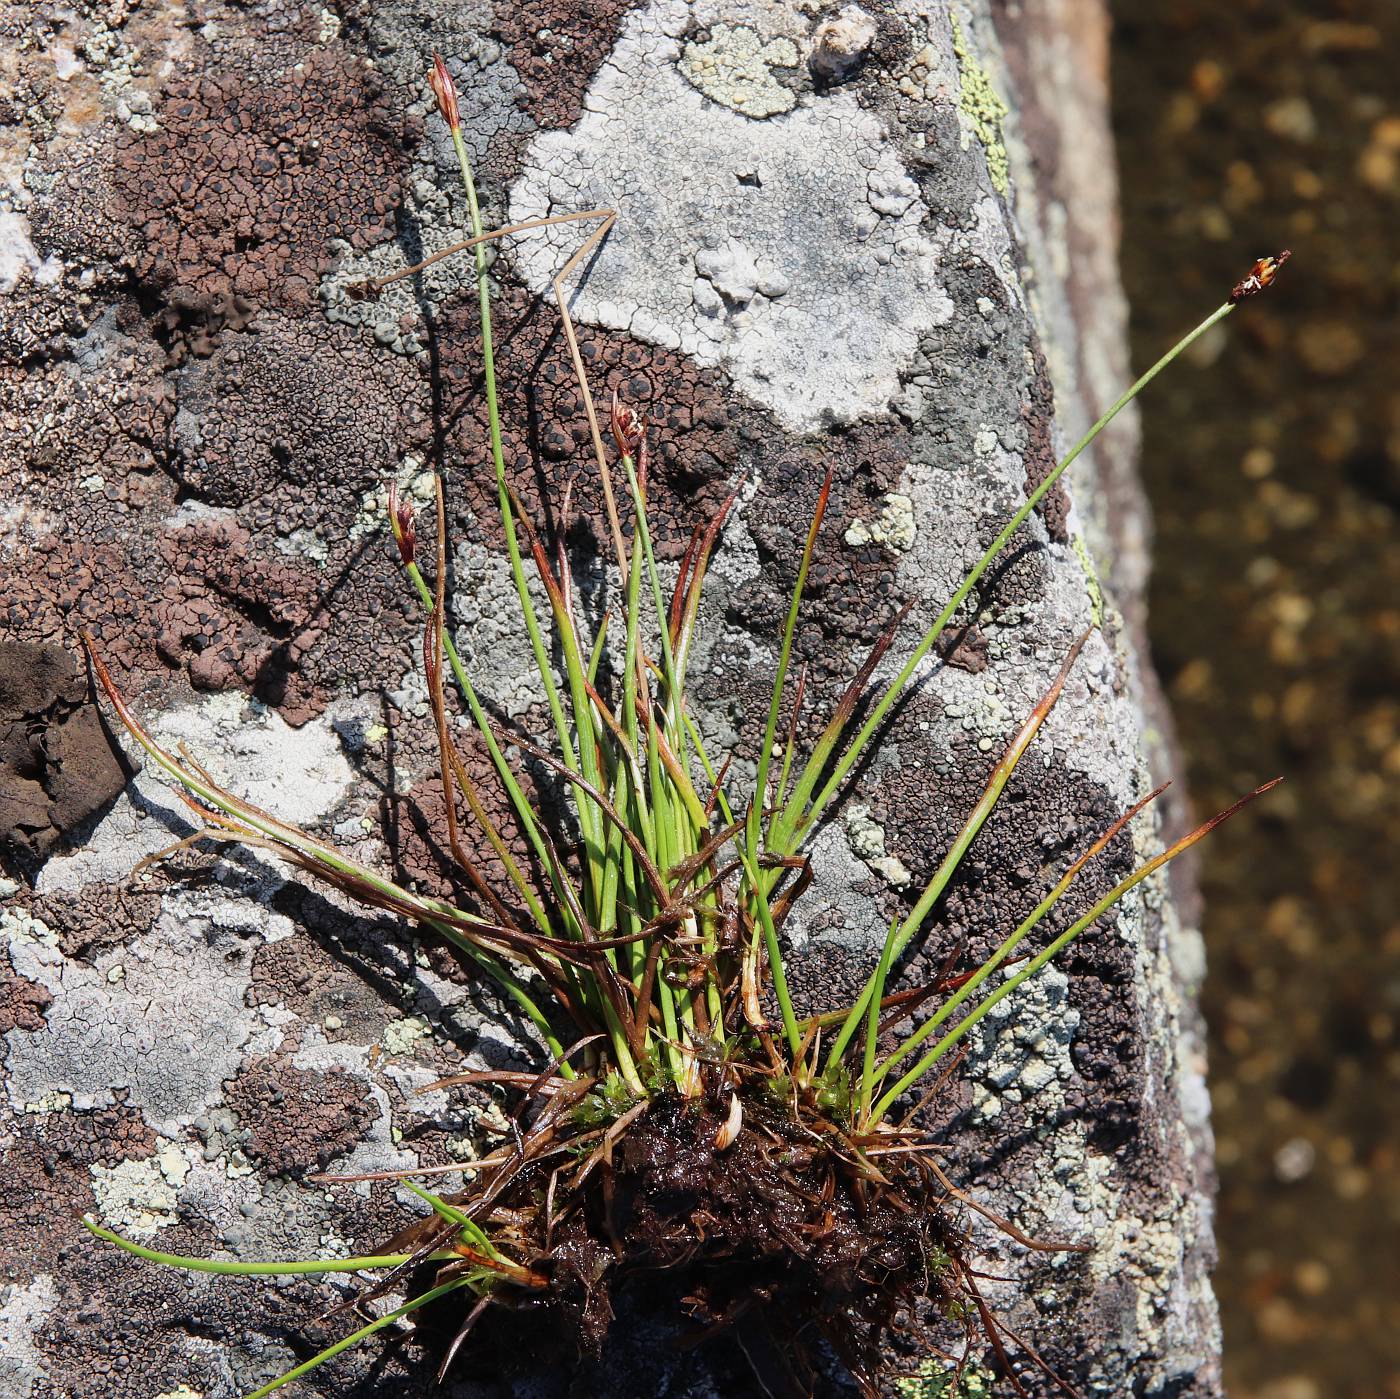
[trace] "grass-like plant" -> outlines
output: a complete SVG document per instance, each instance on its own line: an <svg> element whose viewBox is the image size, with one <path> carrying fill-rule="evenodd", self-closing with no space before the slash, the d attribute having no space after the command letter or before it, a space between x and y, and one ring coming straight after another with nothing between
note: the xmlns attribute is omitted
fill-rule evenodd
<svg viewBox="0 0 1400 1399"><path fill-rule="evenodd" d="M967 1326L963 1359L947 1358L953 1394L978 1327L1018 1392L1006 1347L1024 1350L982 1299L951 1199L988 1215L939 1169L918 1110L946 1076L969 1030L1133 889L1258 793L1252 793L1136 869L1048 942L1040 929L1088 863L1158 794L1142 799L1092 842L987 959L969 972L892 993L900 966L1061 692L1085 638L1078 640L996 765L976 806L908 912L891 924L868 980L854 1003L803 1016L789 993L782 931L810 876L804 848L939 638L993 562L1076 458L1162 369L1275 273L1277 262L1264 259L1228 299L1133 384L1018 508L878 695L869 686L900 622L877 642L804 759L795 754L803 680L790 684L793 632L832 481L822 483L786 615L753 790L736 794L688 704L687 683L705 574L730 505L695 533L667 597L648 528L645 425L614 397L610 422L625 491L618 493L562 292L563 271L555 286L596 449L619 585L620 668L604 667L609 617L583 630L565 557L551 559L509 483L503 459L485 250L488 239L581 217L600 222L579 256L607 230L612 211L558 217L485 233L450 76L439 59L430 80L459 156L472 236L439 256L474 251L491 453L510 571L553 727L553 750L497 729L448 630L444 481L437 475L435 557L424 572L412 510L391 491L390 522L405 571L424 608L423 660L445 801L447 843L460 875L456 901L413 892L221 787L191 756L162 748L131 712L88 637L94 673L121 722L200 816L198 835L265 849L365 905L390 912L455 945L530 1021L544 1046L537 1073L461 1074L444 1085L501 1081L519 1090L514 1142L479 1161L462 1189L443 1196L403 1178L429 1210L372 1257L249 1263L185 1258L142 1247L88 1219L92 1233L146 1260L217 1274L383 1273L357 1298L362 1307L391 1293L409 1298L256 1391L258 1399L413 1312L455 1295L462 1319L441 1363L444 1371L489 1306L541 1301L572 1320L583 1346L604 1346L614 1283L640 1267L673 1275L693 1314L711 1326L764 1337L767 1360L799 1385L810 1382L811 1338L824 1337L866 1393L875 1394L883 1340L901 1312L927 1302ZM523 864L492 817L452 738L446 679L449 670L530 853ZM565 812L534 804L505 753L510 743L559 777ZM528 585L532 567L545 587L549 616L539 616ZM998 967L1020 968L986 989ZM464 811L478 838L468 849Z"/></svg>

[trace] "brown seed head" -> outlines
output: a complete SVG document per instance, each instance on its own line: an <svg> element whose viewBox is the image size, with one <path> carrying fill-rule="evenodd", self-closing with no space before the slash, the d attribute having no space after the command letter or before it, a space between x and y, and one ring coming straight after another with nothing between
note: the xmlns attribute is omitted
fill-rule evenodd
<svg viewBox="0 0 1400 1399"><path fill-rule="evenodd" d="M622 404L614 390L611 411L611 421L612 431L620 453L626 457L636 458L643 443L645 424L643 418L634 410Z"/></svg>
<svg viewBox="0 0 1400 1399"><path fill-rule="evenodd" d="M1256 261L1248 274L1232 290L1230 301L1236 303L1246 298L1257 294L1271 285L1281 268L1291 256L1291 250L1285 249L1275 256L1262 258Z"/></svg>
<svg viewBox="0 0 1400 1399"><path fill-rule="evenodd" d="M391 481L388 490L388 505L391 527L403 564L407 567L414 563L416 550L416 532L413 506L410 502L401 498L396 480Z"/></svg>
<svg viewBox="0 0 1400 1399"><path fill-rule="evenodd" d="M460 131L461 124L455 84L440 54L434 53L433 66L428 80L437 102L439 113L454 134Z"/></svg>

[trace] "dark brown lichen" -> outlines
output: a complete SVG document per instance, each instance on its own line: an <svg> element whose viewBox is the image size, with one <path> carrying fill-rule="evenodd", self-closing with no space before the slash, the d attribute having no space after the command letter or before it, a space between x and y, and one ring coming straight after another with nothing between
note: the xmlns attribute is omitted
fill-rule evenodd
<svg viewBox="0 0 1400 1399"><path fill-rule="evenodd" d="M403 160L403 120L374 69L335 47L286 53L282 63L275 47L261 50L252 69L236 61L236 55L201 44L163 92L156 132L123 132L116 140L111 169L115 214L133 234L127 258L142 282L154 288L243 300L263 308L306 308L313 304L328 240L339 237L364 248L391 233Z"/></svg>
<svg viewBox="0 0 1400 1399"><path fill-rule="evenodd" d="M614 45L624 16L637 5L630 0L521 0L499 9L495 29L508 46L511 62L524 84L525 94L522 104L542 129L562 129L571 126L581 116L583 96L597 69Z"/></svg>
<svg viewBox="0 0 1400 1399"><path fill-rule="evenodd" d="M325 1073L295 1068L286 1055L256 1057L223 1087L225 1104L236 1114L247 1133L243 1149L271 1175L298 1175L325 1166L336 1156L351 1150L379 1114L363 1084L338 1068Z"/></svg>
<svg viewBox="0 0 1400 1399"><path fill-rule="evenodd" d="M17 1029L33 1032L44 1027L44 1013L53 1000L52 994L45 988L15 972L7 953L0 951L0 1036Z"/></svg>
<svg viewBox="0 0 1400 1399"><path fill-rule="evenodd" d="M63 649L8 640L0 643L0 850L10 855L43 856L65 835L111 802L124 787L128 774L109 741L96 706L89 702L86 682Z"/></svg>

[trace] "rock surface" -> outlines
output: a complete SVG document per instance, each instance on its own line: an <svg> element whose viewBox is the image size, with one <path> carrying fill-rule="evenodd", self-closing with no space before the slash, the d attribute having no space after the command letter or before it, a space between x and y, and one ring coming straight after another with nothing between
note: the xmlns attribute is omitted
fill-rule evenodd
<svg viewBox="0 0 1400 1399"><path fill-rule="evenodd" d="M1127 378L1105 105L1105 23L1096 6L1053 0L1004 7L891 0L839 7L752 0L293 4L115 3L80 10L40 5L9 11L0 124L0 572L6 675L89 627L143 716L255 801L425 884L440 879L430 842L440 816L414 653L420 627L382 522L387 477L421 493L436 459L450 472L458 636L500 712L539 726L482 464L486 429L468 264L450 260L368 304L343 288L447 245L464 221L448 144L423 78L433 47L454 70L491 220L615 205L620 220L573 293L596 391L616 387L652 420L657 538L667 559L738 484L705 613L695 702L710 736L751 768L784 601L825 464L836 481L797 647L810 675L812 733L867 648L907 599L926 621L1023 495ZM135 862L189 833L170 789L145 773L124 788L113 756L90 755L84 793L4 777L30 804L11 824L0 1011L4 1095L0 1386L7 1395L235 1395L303 1356L336 1286L186 1277L90 1246L73 1219L84 1209L159 1249L250 1258L365 1251L397 1227L405 1207L385 1188L307 1186L304 1174L467 1159L494 1140L491 1114L420 1087L447 1071L522 1061L529 1039L449 956L246 853L185 853L130 878ZM1092 1240L1089 1255L1033 1255L978 1227L1004 1319L1086 1394L1218 1395L1210 1232L1208 1113L1193 996L1202 954L1161 885L1146 885L978 1042L943 1106L958 1179L1032 1234ZM1030 908L1048 875L1151 784L1151 687L1138 652L1146 535L1127 423L1055 494L968 610L963 641L923 677L879 753L813 843L817 880L794 936L802 995L822 1006L859 984L891 914L942 853L998 754L1104 596L1104 622L907 973L927 971L960 935L980 953ZM566 483L581 520L569 537L587 555L601 504L548 284L580 239L565 227L510 242L495 261L507 458L526 507L552 527ZM746 1380L719 1351L672 1355L643 1313L615 1373L576 1372L573 1393L742 1394ZM307 1385L324 1394L433 1391L413 1345L347 1355ZM97 723L57 673L49 691L1 722L88 737ZM1134 856L1123 839L1087 883L1102 892ZM485 1396L526 1390L460 1376L441 1393ZM581 577L582 605L601 611L609 584L596 566ZM561 1367L528 1392L564 1393Z"/></svg>

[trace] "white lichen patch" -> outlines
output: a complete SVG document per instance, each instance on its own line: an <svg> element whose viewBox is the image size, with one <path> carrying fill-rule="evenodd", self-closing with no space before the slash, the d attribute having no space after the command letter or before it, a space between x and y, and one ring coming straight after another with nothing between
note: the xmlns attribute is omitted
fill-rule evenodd
<svg viewBox="0 0 1400 1399"><path fill-rule="evenodd" d="M899 371L915 353L919 334L950 319L953 307L937 278L945 231L925 224L929 215L877 118L845 90L800 96L794 107L759 123L707 97L679 71L688 10L680 0L658 0L627 19L613 53L600 69L585 100L586 114L572 131L545 132L534 140L510 197L511 222L569 210L616 206L624 211L572 300L577 317L691 354L703 365L725 364L737 385L797 430L883 412L899 391ZM567 226L522 240L511 254L532 289L543 292L581 239Z"/></svg>
<svg viewBox="0 0 1400 1399"><path fill-rule="evenodd" d="M991 1009L971 1031L968 1070L972 1080L974 1117L986 1121L999 1115L1006 1101L1019 1103L1072 1078L1075 1072L1069 1052L1081 1015L1068 1004L1069 979L1052 963ZM1014 975L1019 968L1003 969L1003 977Z"/></svg>
<svg viewBox="0 0 1400 1399"><path fill-rule="evenodd" d="M707 41L686 43L679 65L680 72L700 91L714 101L751 118L767 118L792 109L796 102L795 92L780 82L772 70L776 67L794 68L800 61L797 46L785 37L765 39L749 26L715 24Z"/></svg>
<svg viewBox="0 0 1400 1399"><path fill-rule="evenodd" d="M432 1036L432 1026L425 1017L415 1015L394 1020L387 1025L381 1037L381 1042L386 1053L396 1056L412 1054L418 1045Z"/></svg>
<svg viewBox="0 0 1400 1399"><path fill-rule="evenodd" d="M870 866L855 853L844 822L830 821L819 825L807 850L813 873L813 884L807 895L795 905L793 915L784 930L785 940L795 954L799 954L812 938L849 952L873 969L888 923L877 893L871 891Z"/></svg>
<svg viewBox="0 0 1400 1399"><path fill-rule="evenodd" d="M20 908L6 908L0 915L0 932L13 956L17 950L31 948L57 949L58 935L41 919Z"/></svg>
<svg viewBox="0 0 1400 1399"><path fill-rule="evenodd" d="M30 240L28 221L24 214L13 210L0 209L0 295L7 295L14 291L22 277L31 277L37 286L52 285L62 276L63 264L56 254L42 259Z"/></svg>
<svg viewBox="0 0 1400 1399"><path fill-rule="evenodd" d="M346 1258L352 1256L353 1248L351 1241L344 1238L332 1230L322 1234L319 1239L320 1247L319 1256L333 1258Z"/></svg>
<svg viewBox="0 0 1400 1399"><path fill-rule="evenodd" d="M1090 627L1094 605L1078 555L1069 545L1046 545L1044 597L1010 606L991 593L976 620L989 639L989 669L974 676L929 657L919 675L938 696L947 720L976 737L983 752L997 752L1041 700L1077 636ZM940 601L950 595L983 546L960 522L986 509L989 498L998 517L1008 518L1024 496L1024 447L1017 424L995 430L983 425L985 454L976 473L954 473L912 462L900 487L920 506L921 527L900 560L899 576L904 586ZM1112 649L1101 631L1091 634L1068 679L1063 700L1048 717L1024 762L1042 765L1054 759L1099 784L1125 806L1145 791L1139 750L1140 718L1136 695L1119 681L1132 662ZM949 745L933 761L947 770L956 759ZM1027 526L1043 539L1044 524L1036 516ZM937 500L937 514L922 503ZM890 660L881 673L892 673Z"/></svg>
<svg viewBox="0 0 1400 1399"><path fill-rule="evenodd" d="M154 725L157 738L172 746L184 741L215 778L237 794L294 825L308 825L330 811L349 790L353 774L329 719L323 718L293 729L276 711L232 691L197 704L171 710Z"/></svg>
<svg viewBox="0 0 1400 1399"><path fill-rule="evenodd" d="M1211 1339L1183 1324L1201 1302L1200 1290L1206 1282L1189 1283L1185 1260L1189 1250L1198 1247L1209 1226L1198 1199L1186 1197L1174 1186L1163 1190L1150 1214L1120 1210L1096 1219L1095 1246L1090 1265L1091 1274L1102 1289L1113 1290L1131 1307L1132 1324L1139 1336L1158 1338L1155 1354L1161 1358L1148 1368L1139 1364L1133 1376L1162 1390L1195 1371L1202 1344ZM1102 1382L1097 1392L1108 1392Z"/></svg>
<svg viewBox="0 0 1400 1399"><path fill-rule="evenodd" d="M936 48L931 44L926 44L912 54L898 77L898 87L902 94L912 99L930 101L941 95L942 85L946 82L945 71Z"/></svg>
<svg viewBox="0 0 1400 1399"><path fill-rule="evenodd" d="M397 686L386 690L386 696L405 718L422 719L430 713L430 703L426 678L421 669L415 665L403 672ZM395 791L400 795L404 795L412 788L412 773L396 768L395 777Z"/></svg>
<svg viewBox="0 0 1400 1399"><path fill-rule="evenodd" d="M1053 743L1070 770L1083 774L1106 789L1124 807L1151 788L1140 747L1140 713L1138 695L1121 685L1121 677L1132 672L1129 658L1116 654L1101 632L1095 632L1083 649L1066 686L1066 698L1048 718L1038 743ZM1053 577L1051 602L1062 616L1076 617L1076 626L1088 627L1093 603L1084 588L1082 571L1072 549L1060 549ZM1133 823L1134 840L1146 840L1145 852L1150 855L1158 853L1154 819L1149 815ZM1046 684L1073 637L1068 632L1062 643L1045 654ZM1135 931L1138 921L1137 897L1148 897L1140 890L1120 907Z"/></svg>
<svg viewBox="0 0 1400 1399"><path fill-rule="evenodd" d="M349 791L353 775L334 728L339 708L295 730L277 712L235 692L226 692L153 716L149 724L157 740L174 751L181 742L213 776L235 793L294 825L309 825L328 813ZM93 883L124 884L136 863L192 831L184 806L171 792L166 780L144 767L81 849L48 861L35 883L39 894L75 891ZM139 750L128 740L134 761L139 761Z"/></svg>
<svg viewBox="0 0 1400 1399"><path fill-rule="evenodd" d="M256 1020L244 1004L252 949L271 915L241 892L191 891L168 895L154 929L119 953L126 975L115 983L106 976L118 954L102 952L89 964L70 962L56 949L37 944L10 946L15 970L53 994L40 1031L8 1033L8 1093L16 1109L62 1091L81 1109L110 1104L120 1089L155 1127L178 1131L179 1121L220 1099L223 1080L235 1074Z"/></svg>
<svg viewBox="0 0 1400 1399"><path fill-rule="evenodd" d="M916 534L916 523L913 503L909 496L890 492L882 500L879 514L871 521L856 519L846 530L844 540L849 546L858 547L874 542L885 546L897 553L906 553L913 545Z"/></svg>
<svg viewBox="0 0 1400 1399"><path fill-rule="evenodd" d="M51 1274L38 1274L28 1285L8 1284L0 1289L0 1392L12 1399L29 1399L40 1381L44 1381L46 1392L52 1392L47 1383L48 1367L35 1342L35 1337L53 1312L58 1302L57 1288Z"/></svg>
<svg viewBox="0 0 1400 1399"><path fill-rule="evenodd" d="M96 1210L102 1221L117 1232L134 1237L148 1237L177 1221L180 1189L191 1171L191 1161L183 1150L173 1142L166 1142L152 1158L119 1162L115 1167L97 1165L90 1168Z"/></svg>
<svg viewBox="0 0 1400 1399"><path fill-rule="evenodd" d="M65 1093L80 1110L110 1104L121 1090L150 1124L170 1135L221 1098L223 1082L235 1074L247 1052L268 1052L280 1037L277 1006L254 1011L245 1002L255 948L293 932L291 921L264 902L281 886L281 871L253 852L236 852L215 864L216 883L166 893L153 928L127 945L101 951L88 962L69 962L51 933L27 914L7 908L4 924L14 969L53 994L41 1030L8 1034L7 1092L16 1109ZM352 775L328 715L295 731L273 712L231 693L170 711L152 722L157 737L172 747L183 739L217 778L259 805L297 824L314 824L348 792ZM39 894L76 892L94 883L122 884L136 861L191 831L182 806L161 779L144 769L79 851L49 861L36 880Z"/></svg>
<svg viewBox="0 0 1400 1399"><path fill-rule="evenodd" d="M869 807L862 804L852 805L846 816L846 830L851 847L855 854L893 887L902 888L912 880L912 874L902 861L887 852L885 830L869 816Z"/></svg>
<svg viewBox="0 0 1400 1399"><path fill-rule="evenodd" d="M329 559L329 543L312 529L302 527L285 536L278 535L274 541L274 547L281 553L290 557L308 559L319 567L323 567Z"/></svg>
<svg viewBox="0 0 1400 1399"><path fill-rule="evenodd" d="M120 122L141 134L151 134L160 128L154 113L162 82L176 63L188 57L193 44L192 26L175 22L165 28L164 42L156 46L136 42L126 33L127 10L136 8L122 3L85 12L85 36L77 56L97 76L104 107Z"/></svg>

